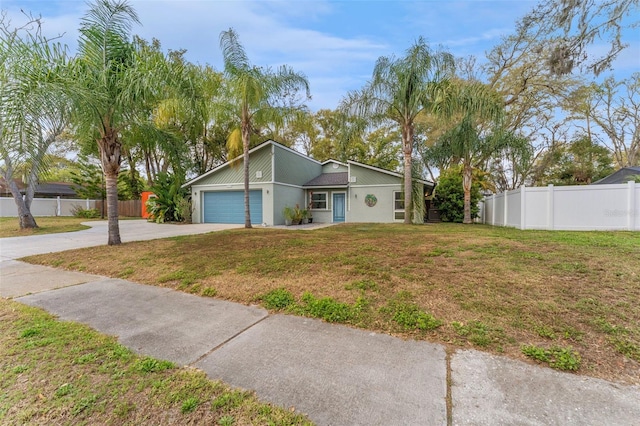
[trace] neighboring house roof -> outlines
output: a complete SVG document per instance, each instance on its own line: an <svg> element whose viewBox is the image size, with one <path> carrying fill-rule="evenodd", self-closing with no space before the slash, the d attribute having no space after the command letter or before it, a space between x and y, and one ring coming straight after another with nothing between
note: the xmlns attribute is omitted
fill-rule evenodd
<svg viewBox="0 0 640 426"><path fill-rule="evenodd" d="M77 195L74 189L74 184L62 182L47 182L43 183L40 183L35 186L35 192L34 196L38 198L58 197L57 196L68 198L75 198ZM0 179L0 192L6 196L12 196L9 188L4 179ZM26 190L25 184L19 179L14 179L21 193L24 194Z"/></svg>
<svg viewBox="0 0 640 426"><path fill-rule="evenodd" d="M593 184L618 184L625 183L630 180L630 176L640 175L640 166L635 166L633 167L624 167L620 169L612 174L604 178L592 183Z"/></svg>
<svg viewBox="0 0 640 426"><path fill-rule="evenodd" d="M324 173L311 180L303 185L303 187L326 187L347 186L349 182L348 181L348 172L339 172L337 173Z"/></svg>

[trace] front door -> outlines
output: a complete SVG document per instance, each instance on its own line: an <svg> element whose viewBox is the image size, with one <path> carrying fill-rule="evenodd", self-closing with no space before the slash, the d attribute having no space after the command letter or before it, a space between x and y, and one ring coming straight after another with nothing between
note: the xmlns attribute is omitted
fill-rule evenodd
<svg viewBox="0 0 640 426"><path fill-rule="evenodd" d="M345 193L333 193L333 222L345 222Z"/></svg>

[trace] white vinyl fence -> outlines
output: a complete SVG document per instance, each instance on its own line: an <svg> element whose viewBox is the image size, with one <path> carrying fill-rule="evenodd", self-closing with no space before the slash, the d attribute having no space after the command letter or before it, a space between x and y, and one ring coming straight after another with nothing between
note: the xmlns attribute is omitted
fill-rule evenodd
<svg viewBox="0 0 640 426"><path fill-rule="evenodd" d="M87 209L96 207L96 203L94 200L82 199L63 199L59 198L34 198L31 207L31 212L34 217L51 216L73 216L72 209L77 206ZM0 217L18 217L18 211L13 197L0 197Z"/></svg>
<svg viewBox="0 0 640 426"><path fill-rule="evenodd" d="M629 182L625 184L570 186L525 187L485 197L482 212L482 222L490 225L513 227L522 229L563 230L640 230L640 184Z"/></svg>

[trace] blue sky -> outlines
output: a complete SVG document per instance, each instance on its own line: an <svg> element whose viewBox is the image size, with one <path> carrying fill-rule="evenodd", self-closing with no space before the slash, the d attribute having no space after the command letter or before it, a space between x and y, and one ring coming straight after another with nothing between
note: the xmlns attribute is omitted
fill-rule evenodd
<svg viewBox="0 0 640 426"><path fill-rule="evenodd" d="M475 55L481 64L486 52L499 42L501 37L513 32L516 21L530 10L538 2L525 0L477 0L457 1L435 0L409 1L346 1L302 0L294 1L132 0L131 3L139 14L141 25L134 28L134 33L146 39L157 38L165 49L186 49L189 61L203 64L208 63L221 71L222 60L218 42L220 32L232 27L237 31L251 61L258 66L275 66L287 64L306 75L310 82L313 99L307 104L313 109L335 108L344 94L365 84L378 57L393 54L400 55L421 35L434 47L441 46L457 56ZM62 41L68 45L71 52L75 51L79 21L87 7L85 1L67 0L0 0L0 8L6 10L13 23L17 24L24 20L20 8L43 17L45 35L64 34ZM636 29L628 41L631 45L615 64L617 74L627 75L640 69L640 38Z"/></svg>

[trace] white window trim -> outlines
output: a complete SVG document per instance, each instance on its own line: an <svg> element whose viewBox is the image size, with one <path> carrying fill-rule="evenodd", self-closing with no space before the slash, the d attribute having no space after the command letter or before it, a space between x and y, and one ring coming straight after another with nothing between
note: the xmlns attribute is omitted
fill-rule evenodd
<svg viewBox="0 0 640 426"><path fill-rule="evenodd" d="M307 194L309 194L309 198L308 203L307 205L311 205L312 202L311 195L320 194L325 194L325 199L326 207L324 208L313 208L310 210L315 211L330 211L329 206L329 199L328 194L330 194L326 191L311 191Z"/></svg>
<svg viewBox="0 0 640 426"><path fill-rule="evenodd" d="M404 192L400 191L393 191L393 220L396 221L404 221L404 218L400 219L397 219L396 217L396 213L400 212L404 214L405 210L404 208L399 210L395 207L396 198L396 194L401 194Z"/></svg>

